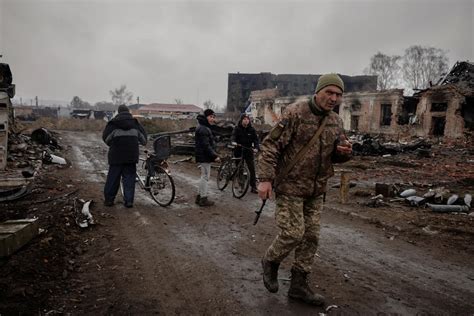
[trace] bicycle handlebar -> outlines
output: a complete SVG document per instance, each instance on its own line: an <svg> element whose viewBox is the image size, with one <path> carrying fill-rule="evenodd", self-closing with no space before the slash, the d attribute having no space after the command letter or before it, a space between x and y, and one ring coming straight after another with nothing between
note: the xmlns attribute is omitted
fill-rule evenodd
<svg viewBox="0 0 474 316"><path fill-rule="evenodd" d="M255 149L253 148L247 147L237 143L230 143L232 144L228 145L228 148L235 149L236 147L240 147L247 150L253 151Z"/></svg>

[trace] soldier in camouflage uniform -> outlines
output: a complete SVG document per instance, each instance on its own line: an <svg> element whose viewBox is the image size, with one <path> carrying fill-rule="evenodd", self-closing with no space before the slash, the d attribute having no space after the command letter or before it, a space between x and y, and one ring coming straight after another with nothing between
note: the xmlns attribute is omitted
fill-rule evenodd
<svg viewBox="0 0 474 316"><path fill-rule="evenodd" d="M276 210L275 215L280 231L262 259L264 285L271 293L278 292L278 270L280 263L291 251L295 249L295 258L292 268L291 284L288 293L289 298L299 299L314 305L324 305L324 298L312 291L307 282L307 276L310 272L318 246L321 213L323 205L323 195L326 191L327 180L334 174L333 163L347 161L351 158L352 147L344 133L342 120L332 109L341 103L344 86L342 79L336 74L328 74L320 77L314 94L310 99L291 104L285 109L281 120L264 140L261 146L261 154L258 160L258 173L260 182L258 187L259 195L262 199L270 198L273 188L276 194ZM319 128L324 118L325 122L319 138L290 170L284 170L289 162L293 160L298 152L308 144Z"/></svg>

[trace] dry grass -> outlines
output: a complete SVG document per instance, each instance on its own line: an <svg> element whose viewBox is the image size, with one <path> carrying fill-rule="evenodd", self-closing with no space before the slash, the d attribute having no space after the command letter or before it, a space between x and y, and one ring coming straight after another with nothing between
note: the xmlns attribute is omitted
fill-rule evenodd
<svg viewBox="0 0 474 316"><path fill-rule="evenodd" d="M51 130L85 131L103 131L106 125L106 122L102 120L80 119L68 118L58 118L60 119L42 117L35 121L30 122L20 121L16 121L17 130L24 132L29 132L42 127ZM168 119L138 119L149 135L150 134L167 131L174 131L188 129L197 125L197 121L194 119L172 120Z"/></svg>

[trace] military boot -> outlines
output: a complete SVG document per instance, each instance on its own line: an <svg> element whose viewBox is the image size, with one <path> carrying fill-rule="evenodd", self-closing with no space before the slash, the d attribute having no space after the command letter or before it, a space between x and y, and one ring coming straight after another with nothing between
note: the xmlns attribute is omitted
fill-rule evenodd
<svg viewBox="0 0 474 316"><path fill-rule="evenodd" d="M199 194L196 196L195 203L196 204L198 204L199 205L201 197Z"/></svg>
<svg viewBox="0 0 474 316"><path fill-rule="evenodd" d="M213 206L215 204L212 200L211 202L207 197L200 197L200 199L198 205L201 206L205 207L209 206Z"/></svg>
<svg viewBox="0 0 474 316"><path fill-rule="evenodd" d="M268 291L272 293L276 293L278 290L279 285L278 282L278 271L280 263L266 260L262 258L261 264L262 262L263 274L263 280L264 284Z"/></svg>
<svg viewBox="0 0 474 316"><path fill-rule="evenodd" d="M293 268L291 271L291 282L290 287L287 295L291 298L301 300L306 303L318 306L324 305L324 297L318 294L315 294L308 285L307 278L308 273Z"/></svg>

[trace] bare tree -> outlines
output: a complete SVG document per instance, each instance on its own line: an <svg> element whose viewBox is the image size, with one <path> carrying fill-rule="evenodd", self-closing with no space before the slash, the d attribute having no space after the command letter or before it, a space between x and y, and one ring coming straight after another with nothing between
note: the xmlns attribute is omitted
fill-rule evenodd
<svg viewBox="0 0 474 316"><path fill-rule="evenodd" d="M396 87L398 80L401 68L399 64L401 57L396 55L390 56L384 54L378 51L376 54L372 56L368 68L366 68L364 72L369 75L377 75L378 79L377 84L377 89L383 90Z"/></svg>
<svg viewBox="0 0 474 316"><path fill-rule="evenodd" d="M83 100L79 97L78 96L74 96L70 103L70 105L72 108L81 109L90 109L91 107L91 105L87 102Z"/></svg>
<svg viewBox="0 0 474 316"><path fill-rule="evenodd" d="M409 88L414 89L422 89L428 87L430 83L436 81L444 73L448 70L448 59L444 50L432 47L423 47L419 45L413 45L406 49L403 58L403 62L402 69L403 77Z"/></svg>
<svg viewBox="0 0 474 316"><path fill-rule="evenodd" d="M133 97L133 95L131 92L127 91L126 85L121 85L120 88L113 90L109 91L113 103L117 106L123 104L130 104L131 101Z"/></svg>
<svg viewBox="0 0 474 316"><path fill-rule="evenodd" d="M174 101L175 103L179 105L179 104L183 104L183 103L182 99L176 98Z"/></svg>
<svg viewBox="0 0 474 316"><path fill-rule="evenodd" d="M210 109L216 111L217 111L218 107L217 105L213 103L209 98L208 100L204 101L203 104L203 108L206 109Z"/></svg>

